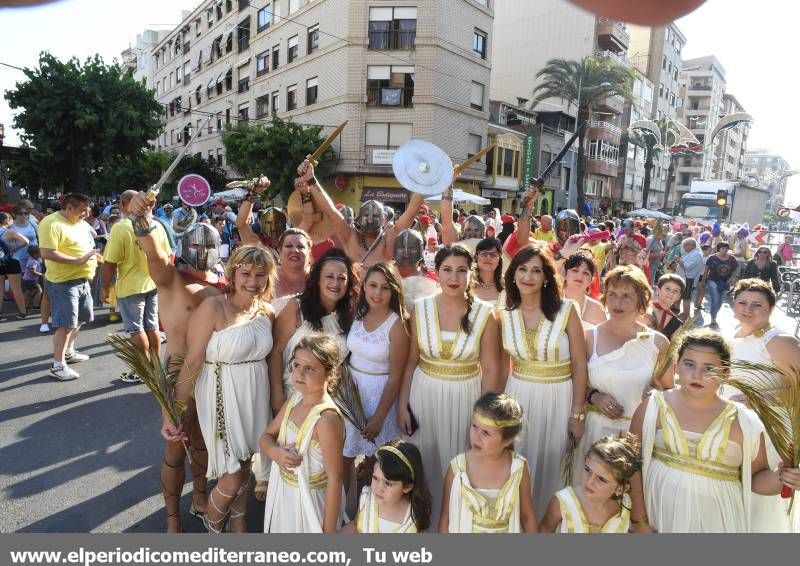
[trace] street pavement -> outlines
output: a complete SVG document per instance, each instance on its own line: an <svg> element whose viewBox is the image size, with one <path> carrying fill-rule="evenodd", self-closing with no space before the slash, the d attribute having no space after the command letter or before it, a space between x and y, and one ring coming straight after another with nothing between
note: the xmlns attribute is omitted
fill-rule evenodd
<svg viewBox="0 0 800 566"><path fill-rule="evenodd" d="M59 382L48 375L51 358L51 336L38 333L40 318L31 316L21 321L7 315L15 312L13 303L4 304L5 319L0 322L0 532L164 532L165 522L159 476L163 445L160 435L160 409L145 385L126 385L118 379L124 368L105 341L106 334L121 331L121 323L109 323L106 308L96 310L96 320L81 331L77 342L78 350L91 356L91 360L73 366L82 375L77 381ZM181 504L184 528L187 532L203 532L202 523L188 514L191 490L189 466ZM248 525L251 532L262 532L263 503L257 502L251 494L248 509ZM734 323L729 304L725 304L718 318L725 334L733 333ZM795 333L796 321L785 316L778 306L772 321L788 332Z"/></svg>

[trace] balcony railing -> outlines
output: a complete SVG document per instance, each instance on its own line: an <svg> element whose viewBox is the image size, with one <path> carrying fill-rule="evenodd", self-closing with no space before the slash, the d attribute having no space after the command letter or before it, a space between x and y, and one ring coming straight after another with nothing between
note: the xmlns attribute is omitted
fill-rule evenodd
<svg viewBox="0 0 800 566"><path fill-rule="evenodd" d="M415 49L416 29L408 31L394 30L371 30L368 34L368 48L375 50Z"/></svg>
<svg viewBox="0 0 800 566"><path fill-rule="evenodd" d="M616 63L627 67L631 67L632 65L631 61L627 59L624 55L620 55L608 50L597 51L596 58L610 60Z"/></svg>
<svg viewBox="0 0 800 566"><path fill-rule="evenodd" d="M603 129L615 134L620 135L621 133L621 128L609 122L593 120L589 122L589 128L594 128Z"/></svg>
<svg viewBox="0 0 800 566"><path fill-rule="evenodd" d="M367 87L367 106L374 107L413 107L414 88L388 87Z"/></svg>

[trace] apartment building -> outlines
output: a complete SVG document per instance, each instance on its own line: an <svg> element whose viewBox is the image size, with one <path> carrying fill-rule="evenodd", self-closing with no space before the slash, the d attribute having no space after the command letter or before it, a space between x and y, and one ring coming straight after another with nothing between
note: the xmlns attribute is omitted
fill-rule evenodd
<svg viewBox="0 0 800 566"><path fill-rule="evenodd" d="M785 205L785 192L791 166L782 156L772 153L765 149L754 149L745 153L744 176L756 178L755 185L768 190L770 194L767 210L774 213L779 208Z"/></svg>
<svg viewBox="0 0 800 566"><path fill-rule="evenodd" d="M623 65L632 66L627 56L630 38L625 24L593 15L563 0L504 0L495 4L494 23L493 64L490 89L492 99L514 103L517 97L529 98L536 83L536 73L542 69L548 60L555 58L578 60L591 55L611 60ZM624 108L624 100L618 96L610 96L603 100L590 119L586 136L587 174L584 184L586 199L595 212L601 212L600 204L610 199L621 167L619 151L622 132L620 116ZM575 113L574 105L568 109L564 101L556 99L541 103L535 110ZM575 207L577 200L574 190L570 195L569 207Z"/></svg>
<svg viewBox="0 0 800 566"><path fill-rule="evenodd" d="M658 209L661 205L663 190L659 185L661 170L659 157L655 159L651 171L650 190L647 203L643 203L643 192L645 173L645 149L629 142L627 136L623 136L619 154L624 160L618 171L617 182L611 195L611 212L617 215L641 207ZM650 113L654 105L655 92L653 82L638 69L634 68L635 77L631 89L633 96L631 100L626 100L621 117L622 130L626 131L632 123L642 119L650 119Z"/></svg>
<svg viewBox="0 0 800 566"><path fill-rule="evenodd" d="M154 59L151 55L152 50L160 41L166 37L168 32L164 31L149 30L145 30L142 34L137 34L135 44L122 51L122 67L137 81L144 81L145 86L150 89L155 89L155 63Z"/></svg>
<svg viewBox="0 0 800 566"><path fill-rule="evenodd" d="M164 131L155 145L169 149L183 148L197 128L203 128L190 150L227 167L222 139L226 125L239 121L269 121L272 113L300 124L322 125L326 134L346 119L350 122L334 146L336 161L324 169L334 182L325 182L333 199L353 206L376 197L402 210L409 197L393 177L390 164L397 147L412 138L428 140L445 150L454 162L462 161L487 143L488 101L493 11L486 0L415 0L407 2L379 0L210 0L200 4L154 48L156 96L165 108ZM474 165L462 177L459 187L477 193L485 176L483 163Z"/></svg>
<svg viewBox="0 0 800 566"><path fill-rule="evenodd" d="M683 65L681 55L687 39L674 22L665 26L651 27L628 25L630 40L628 51L630 59L636 69L643 73L652 84L655 91L650 108L643 111L641 117L656 120L664 118L676 119L677 110L683 103L680 93L679 75ZM657 209L667 205L664 194L667 184L667 177L669 173L670 157L667 153L661 152L657 157L651 177L651 201L650 205L657 204Z"/></svg>
<svg viewBox="0 0 800 566"><path fill-rule="evenodd" d="M684 61L682 70L679 75L681 85L680 89L683 106L678 109L677 116L692 132L700 142L705 144L724 112L723 97L726 87L725 70L717 58L712 55ZM683 156L678 159L675 184L676 192L675 202L679 201L682 193L688 191L693 179L712 179L713 155L705 151L701 154Z"/></svg>
<svg viewBox="0 0 800 566"><path fill-rule="evenodd" d="M732 180L737 179L743 179L745 175L745 158L750 127L750 123L744 123L736 127L726 129L718 133L714 141L714 151L712 159L711 174L712 178ZM724 93L722 103L722 114L726 115L746 111L733 94Z"/></svg>

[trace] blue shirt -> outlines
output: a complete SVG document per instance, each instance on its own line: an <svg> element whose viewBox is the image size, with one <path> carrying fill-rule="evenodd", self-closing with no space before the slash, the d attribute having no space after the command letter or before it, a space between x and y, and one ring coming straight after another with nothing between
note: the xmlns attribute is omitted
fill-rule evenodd
<svg viewBox="0 0 800 566"><path fill-rule="evenodd" d="M37 230L34 224L29 222L25 227L20 226L16 224L11 224L11 229L24 236L29 240L29 245L38 245L38 241ZM28 246L24 246L13 252L13 257L19 261L20 265L24 265L29 256L28 250Z"/></svg>

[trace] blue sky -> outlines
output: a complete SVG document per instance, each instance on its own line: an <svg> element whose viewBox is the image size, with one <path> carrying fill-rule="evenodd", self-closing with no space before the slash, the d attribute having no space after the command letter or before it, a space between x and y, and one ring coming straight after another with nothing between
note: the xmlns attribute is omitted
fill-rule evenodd
<svg viewBox="0 0 800 566"><path fill-rule="evenodd" d="M757 5L743 0L708 0L703 6L677 23L688 39L682 55L687 59L714 53L726 69L728 89L755 118L749 141L749 148L764 148L782 155L794 167L800 170L800 145L796 138L800 120L794 101L800 89L800 74L796 72L797 26L800 4L778 0L761 0ZM107 62L116 57L145 29L170 29L179 23L182 10L189 10L199 4L200 0L63 0L36 8L18 9L0 9L0 62L22 67L35 65L40 51L47 50L61 58L77 56L81 59L98 52ZM5 100L0 98L0 122L5 124L6 144L17 145L19 136L10 128L12 116ZM24 77L19 71L0 66L0 91L7 90ZM792 204L800 204L800 174L789 181L789 198Z"/></svg>

